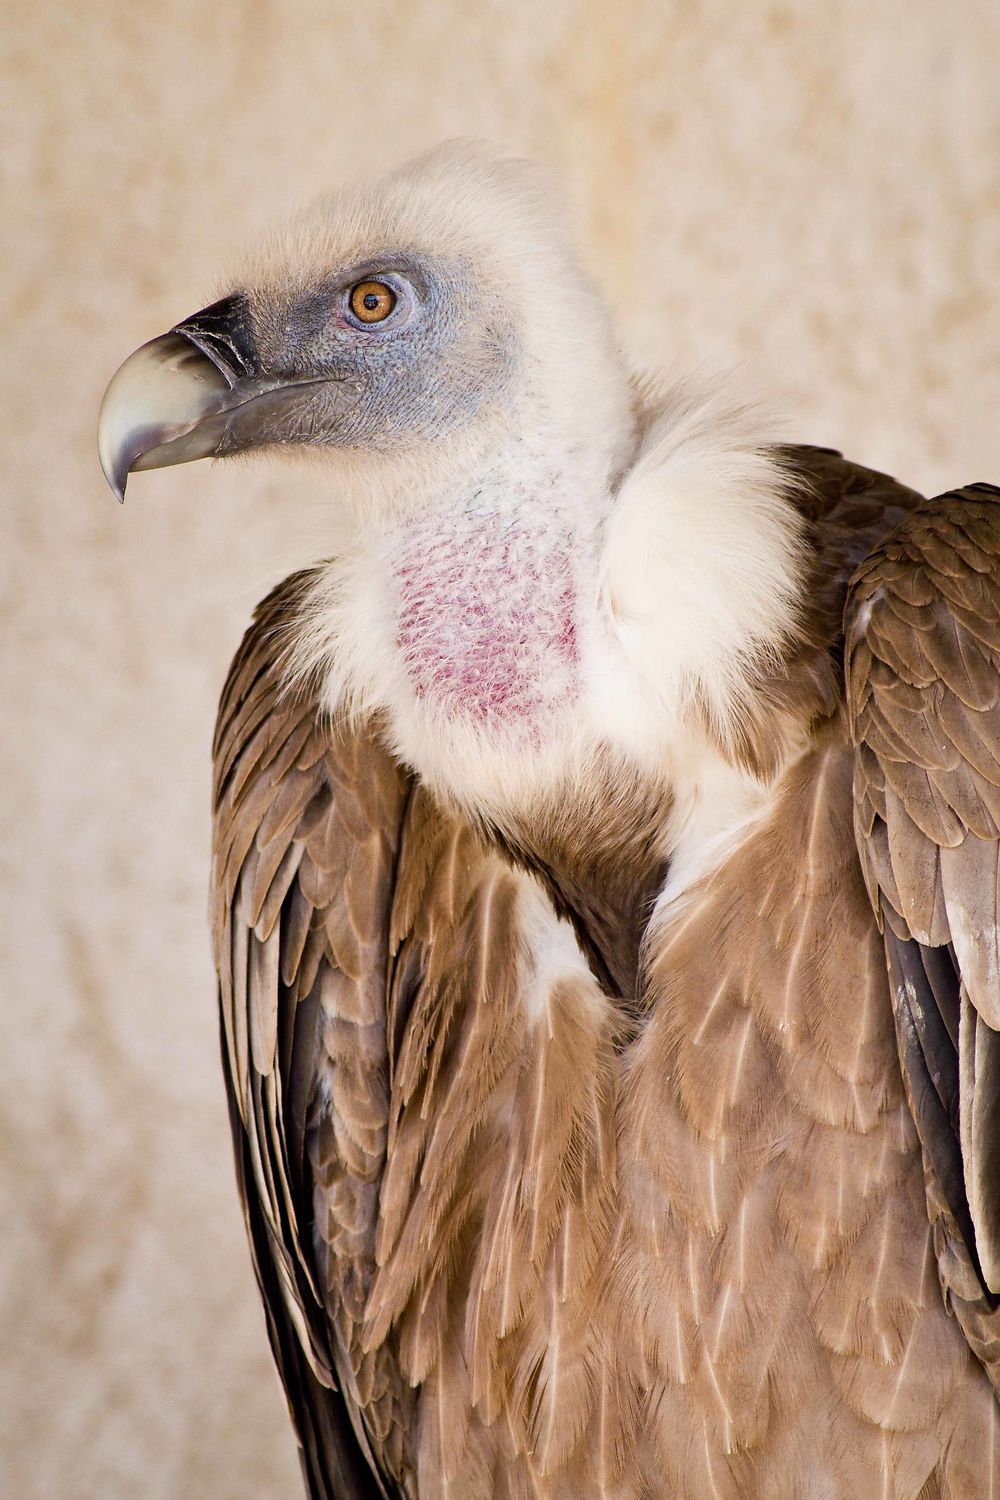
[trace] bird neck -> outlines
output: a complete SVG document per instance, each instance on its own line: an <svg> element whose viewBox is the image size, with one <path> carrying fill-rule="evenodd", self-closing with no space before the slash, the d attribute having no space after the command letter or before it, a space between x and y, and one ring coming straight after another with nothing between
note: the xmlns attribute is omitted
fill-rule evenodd
<svg viewBox="0 0 1000 1500"><path fill-rule="evenodd" d="M338 717L351 710L380 714L392 749L437 788L470 805L488 802L501 781L519 797L524 779L551 781L546 762L565 759L566 730L572 731L596 600L601 532L613 499L614 465L624 467L623 444L558 443L541 428L535 437L514 435L480 460L418 473L404 504L383 506L375 521L349 522L338 542L335 558L319 576L303 608L291 663L293 672L323 673L327 706Z"/></svg>
<svg viewBox="0 0 1000 1500"><path fill-rule="evenodd" d="M444 718L464 718L489 730L538 738L552 717L568 707L579 687L579 602L596 577L596 541L602 496L591 496L589 506L573 495L559 495L559 478L552 476L536 492L511 496L502 485L485 479L461 505L414 520L390 538L387 562L392 591L396 641L413 694Z"/></svg>

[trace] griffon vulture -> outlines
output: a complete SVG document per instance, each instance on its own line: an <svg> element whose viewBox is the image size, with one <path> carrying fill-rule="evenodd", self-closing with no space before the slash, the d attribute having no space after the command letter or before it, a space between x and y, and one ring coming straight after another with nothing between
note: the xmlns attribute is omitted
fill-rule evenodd
<svg viewBox="0 0 1000 1500"><path fill-rule="evenodd" d="M284 581L259 607L224 687L215 742L214 930L236 1161L254 1261L312 1499L527 1500L980 1500L1000 1496L1000 1277L998 863L1000 820L1000 489L977 483L930 500L827 449L782 444L749 407L719 388L635 384L538 171L482 149L450 146L322 204L259 251L227 296L132 354L111 382L99 420L103 467L120 497L129 471L254 449L311 450L329 467L329 560Z"/></svg>

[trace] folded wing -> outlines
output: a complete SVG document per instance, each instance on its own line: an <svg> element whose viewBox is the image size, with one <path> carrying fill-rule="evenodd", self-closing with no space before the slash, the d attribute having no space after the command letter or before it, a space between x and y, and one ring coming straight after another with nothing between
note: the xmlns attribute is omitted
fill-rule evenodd
<svg viewBox="0 0 1000 1500"><path fill-rule="evenodd" d="M976 1352L1000 1389L1000 837L1000 489L974 484L922 504L895 528L859 568L851 585L846 614L847 691L855 746L855 831L869 893L883 926L901 1062L909 1101L922 1143L929 1210L943 1288Z"/></svg>
<svg viewBox="0 0 1000 1500"><path fill-rule="evenodd" d="M411 1393L403 1387L390 1350L361 1350L361 1322L373 1271L377 1200L385 1159L388 1112L386 1000L389 915L408 780L369 732L338 732L323 722L309 694L288 695L279 684L280 641L309 575L287 579L261 606L232 667L220 707L215 747L213 925L220 990L223 1050L240 1190L271 1341L298 1434L308 1491L315 1500L372 1500L405 1494L404 1436Z"/></svg>

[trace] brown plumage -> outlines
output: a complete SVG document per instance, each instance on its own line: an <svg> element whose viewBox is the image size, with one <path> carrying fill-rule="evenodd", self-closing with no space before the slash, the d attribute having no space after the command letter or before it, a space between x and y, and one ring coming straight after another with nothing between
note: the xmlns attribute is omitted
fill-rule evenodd
<svg viewBox="0 0 1000 1500"><path fill-rule="evenodd" d="M983 486L928 502L833 455L802 450L817 569L829 585L783 686L813 697L817 675L835 677L847 573L866 552L848 597L848 692L812 723L813 747L787 776L770 817L649 942L640 989L609 1000L596 975L553 988L534 1027L518 1002L530 962L518 924L518 859L412 783L380 744L376 725L332 734L313 700L280 695L281 634L293 626L304 579L290 579L262 607L229 676L216 739L216 937L236 1138L258 1269L314 1495L348 1465L341 1400L390 1494L551 1495L986 1495L994 1444L998 1322L971 1228L962 1152L990 1247L997 1227L989 1164L995 1071L996 944L957 961L947 902L996 903L997 740L1000 494ZM881 939L860 876L858 849L885 932L896 994L897 1054ZM526 864L565 896L576 874L533 851ZM622 944L638 947L646 917L638 904ZM959 1026L979 1028L960 1071ZM355 1475L343 1494L377 1492ZM572 915L585 928L589 900Z"/></svg>
<svg viewBox="0 0 1000 1500"><path fill-rule="evenodd" d="M980 484L930 500L829 450L772 446L747 436L740 413L680 394L623 396L596 464L592 512L558 487L586 449L589 427L547 405L525 374L531 398L517 442L494 441L472 491L429 451L396 475L428 495L361 509L339 560L286 580L259 608L223 692L215 745L214 933L238 1174L257 1273L313 1500L1000 1500L1000 952L1000 490ZM217 414L264 404L260 442L347 444L352 484L357 417L302 416L303 358L262 353L274 289L265 276L243 302L220 304L166 337L190 339L228 383L196 394L194 428L141 429L153 463L220 440ZM135 462L134 442L108 439L109 473ZM436 437L450 465L480 427ZM276 426L276 398L297 402L293 427ZM390 490L395 460L370 441ZM489 325L503 343L502 298Z"/></svg>

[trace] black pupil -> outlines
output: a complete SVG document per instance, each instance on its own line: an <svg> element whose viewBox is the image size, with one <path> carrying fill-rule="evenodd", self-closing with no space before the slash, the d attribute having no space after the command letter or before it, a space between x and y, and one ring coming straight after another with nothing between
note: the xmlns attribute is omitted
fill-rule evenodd
<svg viewBox="0 0 1000 1500"><path fill-rule="evenodd" d="M363 298L363 304L366 309L370 311L377 310L380 304L380 299L379 295L373 292L368 292Z"/></svg>

